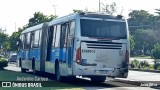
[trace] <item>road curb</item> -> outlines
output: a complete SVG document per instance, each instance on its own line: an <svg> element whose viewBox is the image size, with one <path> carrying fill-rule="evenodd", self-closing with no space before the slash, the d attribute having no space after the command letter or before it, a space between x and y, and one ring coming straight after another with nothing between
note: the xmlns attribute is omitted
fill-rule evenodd
<svg viewBox="0 0 160 90"><path fill-rule="evenodd" d="M138 87L139 86L140 88L141 82L136 81L132 81L119 79L113 79L117 82L120 82L128 84L135 85Z"/></svg>
<svg viewBox="0 0 160 90"><path fill-rule="evenodd" d="M119 79L115 79L116 82L126 83L127 84L136 85L138 87L148 87L156 89L160 89L160 83L157 83L157 86L141 86L141 84L144 84L149 83L149 81L132 81ZM155 83L153 81L150 82L151 84L152 82Z"/></svg>
<svg viewBox="0 0 160 90"><path fill-rule="evenodd" d="M160 70L148 70L136 69L128 69L134 71L138 71L149 72L160 73Z"/></svg>

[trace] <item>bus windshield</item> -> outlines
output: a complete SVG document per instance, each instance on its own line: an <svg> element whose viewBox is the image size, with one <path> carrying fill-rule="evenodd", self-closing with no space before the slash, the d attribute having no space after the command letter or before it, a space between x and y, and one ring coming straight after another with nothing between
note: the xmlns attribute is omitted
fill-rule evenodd
<svg viewBox="0 0 160 90"><path fill-rule="evenodd" d="M81 36L88 37L99 38L103 38L118 39L126 39L127 37L126 22L112 21L98 20L94 20L82 19L80 20L81 26Z"/></svg>

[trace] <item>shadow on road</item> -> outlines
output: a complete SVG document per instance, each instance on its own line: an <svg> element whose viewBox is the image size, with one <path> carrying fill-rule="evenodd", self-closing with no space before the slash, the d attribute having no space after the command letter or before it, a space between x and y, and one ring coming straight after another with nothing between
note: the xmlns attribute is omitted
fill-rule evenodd
<svg viewBox="0 0 160 90"><path fill-rule="evenodd" d="M63 83L75 86L76 87L99 87L100 90L100 88L104 88L119 87L129 87L127 86L132 87L136 87L136 85L132 85L125 83L120 82L116 80L108 81L102 83L96 82L92 82L89 80L88 80L81 78L77 78L74 80L68 80L68 78L64 78L64 81L61 83ZM42 73L38 72L40 73L36 74L38 76L48 78L51 80L56 81L55 76L55 75L48 73ZM34 74L31 72L26 72L29 74Z"/></svg>

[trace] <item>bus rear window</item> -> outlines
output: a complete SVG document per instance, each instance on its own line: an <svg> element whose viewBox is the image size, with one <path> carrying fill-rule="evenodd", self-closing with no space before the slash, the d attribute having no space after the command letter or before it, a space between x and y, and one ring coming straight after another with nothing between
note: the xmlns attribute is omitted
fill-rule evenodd
<svg viewBox="0 0 160 90"><path fill-rule="evenodd" d="M82 19L80 20L81 24L81 36L88 37L101 38L105 38L120 39L126 39L127 37L126 24L125 22L113 21L96 20L94 20Z"/></svg>

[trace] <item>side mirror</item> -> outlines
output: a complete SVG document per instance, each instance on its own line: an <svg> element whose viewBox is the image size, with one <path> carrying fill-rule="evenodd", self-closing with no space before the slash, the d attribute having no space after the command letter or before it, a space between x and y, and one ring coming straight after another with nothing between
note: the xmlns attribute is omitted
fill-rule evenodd
<svg viewBox="0 0 160 90"><path fill-rule="evenodd" d="M17 46L19 47L21 43L20 44L21 40L19 38L16 43Z"/></svg>
<svg viewBox="0 0 160 90"><path fill-rule="evenodd" d="M19 41L17 41L16 44L19 48Z"/></svg>

